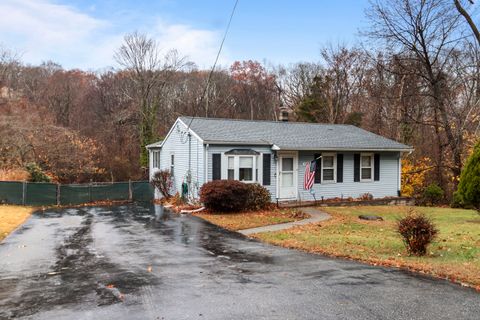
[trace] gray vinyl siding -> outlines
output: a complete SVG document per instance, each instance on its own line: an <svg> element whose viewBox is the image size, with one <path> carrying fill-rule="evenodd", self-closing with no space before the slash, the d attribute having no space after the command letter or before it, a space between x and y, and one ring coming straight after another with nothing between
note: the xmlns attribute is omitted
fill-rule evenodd
<svg viewBox="0 0 480 320"><path fill-rule="evenodd" d="M270 146L246 145L229 145L211 144L207 146L193 134L190 136L191 151L189 156L189 141L187 136L180 133L176 128L178 123L181 132L186 132L186 126L179 120L162 146L160 156L160 169L170 169L171 154L175 155L174 178L174 186L175 192L180 192L182 183L186 178L188 171L190 158L191 178L191 194L194 198L198 198L198 191L205 181L205 169L207 173L207 181L212 181L212 154L217 153L222 154L222 179L226 178L224 172L226 165L226 159L223 154L232 149L245 148L252 149L262 154L257 162L258 178L261 183L263 169L262 160L265 153L272 154L270 170L271 185L265 186L271 194L272 201L276 201L277 193L277 163ZM376 198L398 195L400 177L399 176L399 152L380 152L380 180L368 182L354 182L353 163L353 154L362 152L336 152L344 154L343 183L330 183L314 184L315 195L318 200L339 197L351 197L356 198L366 193L370 193ZM311 193L303 189L305 162L313 160L315 154L321 153L321 151L298 151L298 171L297 176L298 200L306 201L314 199ZM152 160L150 156L150 172L153 173ZM205 157L207 157L207 166L205 166Z"/></svg>
<svg viewBox="0 0 480 320"><path fill-rule="evenodd" d="M265 153L272 154L271 159L271 168L270 172L271 178L271 184L268 186L264 186L270 193L273 201L275 201L276 193L276 168L274 159L271 148L268 146L241 145L211 145L211 143L208 147L208 181L212 181L212 154L217 153L222 154L222 172L226 164L224 159L224 153L232 149L236 149L240 148L245 149L251 149L263 154ZM258 174L260 182L262 178L262 173L261 168L263 167L262 162L260 157L258 164Z"/></svg>
<svg viewBox="0 0 480 320"><path fill-rule="evenodd" d="M178 121L174 126L174 128L164 142L161 150L160 159L160 169L166 169L170 170L171 160L171 155L174 154L174 192L181 192L181 184L185 181L190 165L191 175L191 189L193 197L198 197L198 191L204 180L204 155L204 147L202 142L192 134L190 137L190 157L189 154L189 139L187 135L183 135L176 129L177 123L182 133L186 131L186 127L182 122Z"/></svg>
<svg viewBox="0 0 480 320"><path fill-rule="evenodd" d="M339 197L351 197L356 198L365 193L370 193L376 198L391 196L398 196L399 162L399 152L380 152L380 180L368 182L354 182L354 167L353 158L354 153L362 153L360 152L336 152L344 154L343 183L332 183L314 184L315 196L319 201L323 195L324 199ZM299 200L305 201L314 200L312 194L308 191L303 189L303 184L305 165L303 163L314 160L314 155L322 152L309 152L299 151L298 180L299 192Z"/></svg>

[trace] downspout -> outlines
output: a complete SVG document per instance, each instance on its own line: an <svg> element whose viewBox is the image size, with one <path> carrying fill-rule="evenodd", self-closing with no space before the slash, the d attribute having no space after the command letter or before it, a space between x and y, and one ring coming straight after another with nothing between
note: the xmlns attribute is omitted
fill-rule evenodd
<svg viewBox="0 0 480 320"><path fill-rule="evenodd" d="M204 183L207 183L208 181L208 154L209 144L206 144L204 150L205 150L204 157Z"/></svg>
<svg viewBox="0 0 480 320"><path fill-rule="evenodd" d="M191 135L189 131L188 133L188 145L189 145L188 165L187 180L188 190L187 197L189 193L190 194L191 194L193 198L192 187L191 179L192 181L191 168Z"/></svg>

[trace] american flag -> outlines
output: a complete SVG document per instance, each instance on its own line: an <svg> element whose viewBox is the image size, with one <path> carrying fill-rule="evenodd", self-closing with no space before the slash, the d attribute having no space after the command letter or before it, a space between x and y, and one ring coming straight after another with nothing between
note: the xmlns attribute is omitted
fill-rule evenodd
<svg viewBox="0 0 480 320"><path fill-rule="evenodd" d="M305 190L309 190L313 187L315 176L316 164L316 160L309 162L306 163L304 178L304 188Z"/></svg>

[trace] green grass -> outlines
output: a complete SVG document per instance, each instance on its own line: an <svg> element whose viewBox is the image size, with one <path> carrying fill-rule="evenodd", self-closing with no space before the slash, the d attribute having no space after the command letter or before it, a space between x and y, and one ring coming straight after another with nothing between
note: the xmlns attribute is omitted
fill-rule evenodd
<svg viewBox="0 0 480 320"><path fill-rule="evenodd" d="M368 206L366 207L337 207L321 208L332 215L332 219L323 223L294 228L289 230L255 235L255 237L274 244L301 249L307 251L349 258L375 264L395 266L421 271L437 276L465 282L480 287L480 216L473 210L443 208L415 207L414 210L427 214L434 222L439 230L438 236L434 243L429 247L427 257L417 257L409 256L400 237L396 232L396 221L407 213L412 207L390 206ZM361 214L373 214L381 216L385 221L364 221L357 218Z"/></svg>

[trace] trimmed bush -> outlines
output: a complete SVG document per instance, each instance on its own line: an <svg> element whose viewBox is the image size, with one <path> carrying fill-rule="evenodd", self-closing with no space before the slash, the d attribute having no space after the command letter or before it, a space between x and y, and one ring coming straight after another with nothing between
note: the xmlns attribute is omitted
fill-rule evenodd
<svg viewBox="0 0 480 320"><path fill-rule="evenodd" d="M249 193L247 204L247 209L252 210L260 210L265 209L269 207L271 203L271 196L269 191L264 187L256 183L251 184L247 184Z"/></svg>
<svg viewBox="0 0 480 320"><path fill-rule="evenodd" d="M200 190L200 200L207 209L218 212L237 212L246 209L249 196L249 189L248 185L239 181L231 180L214 180L203 185Z"/></svg>
<svg viewBox="0 0 480 320"><path fill-rule="evenodd" d="M443 199L444 195L444 190L434 182L426 187L423 193L423 196L426 202L431 204L433 205L437 204Z"/></svg>
<svg viewBox="0 0 480 320"><path fill-rule="evenodd" d="M438 232L438 231L432 221L427 216L414 212L412 209L407 216L399 220L397 226L398 233L402 236L405 245L409 253L418 256L422 256L426 254L428 245L434 240Z"/></svg>
<svg viewBox="0 0 480 320"><path fill-rule="evenodd" d="M454 195L454 205L461 207L465 207L474 208L480 211L480 140L475 146L472 154L469 158L461 173L458 188Z"/></svg>
<svg viewBox="0 0 480 320"><path fill-rule="evenodd" d="M46 175L40 167L35 163L30 163L25 166L26 171L27 170L30 175L30 182L51 182L51 181L50 177Z"/></svg>
<svg viewBox="0 0 480 320"><path fill-rule="evenodd" d="M172 197L171 190L172 190L173 182L171 174L169 170L161 170L156 172L155 173L151 181L152 186L159 190L159 191L163 196L164 198L169 199Z"/></svg>

